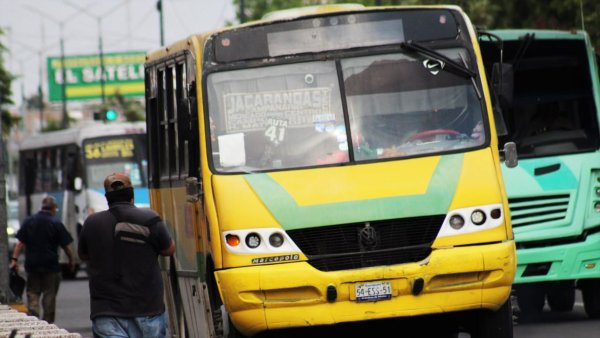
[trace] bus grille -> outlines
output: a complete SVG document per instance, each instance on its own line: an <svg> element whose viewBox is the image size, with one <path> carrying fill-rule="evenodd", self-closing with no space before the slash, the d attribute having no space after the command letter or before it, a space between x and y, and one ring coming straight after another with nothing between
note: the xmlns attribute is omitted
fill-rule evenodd
<svg viewBox="0 0 600 338"><path fill-rule="evenodd" d="M570 194L556 194L558 195L537 196L533 197L515 198L509 199L509 205L511 213L511 219L513 228L546 223L565 219L568 209Z"/></svg>
<svg viewBox="0 0 600 338"><path fill-rule="evenodd" d="M322 271L333 271L421 261L431 253L431 245L435 239L446 215L431 216L389 220L346 224L307 229L293 230L288 231L289 235L302 252L309 258L308 263Z"/></svg>

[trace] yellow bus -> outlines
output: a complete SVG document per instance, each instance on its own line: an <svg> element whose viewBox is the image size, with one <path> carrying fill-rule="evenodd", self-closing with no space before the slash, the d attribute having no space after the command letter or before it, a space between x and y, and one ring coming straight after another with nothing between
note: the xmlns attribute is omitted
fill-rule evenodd
<svg viewBox="0 0 600 338"><path fill-rule="evenodd" d="M515 249L488 89L475 32L466 14L457 6L345 8L325 5L297 15L285 15L189 37L148 54L145 66L150 197L151 206L163 216L178 245L175 256L162 262L171 335L179 337L251 337L264 332L384 319L451 313L455 320L429 325L451 335L463 329L475 337L512 337L512 311L509 297L515 270ZM509 167L516 164L514 144L507 144L502 158Z"/></svg>

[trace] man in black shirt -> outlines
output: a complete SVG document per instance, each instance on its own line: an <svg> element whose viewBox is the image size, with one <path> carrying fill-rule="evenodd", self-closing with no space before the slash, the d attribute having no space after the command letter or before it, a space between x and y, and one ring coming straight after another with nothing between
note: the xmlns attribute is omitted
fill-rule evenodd
<svg viewBox="0 0 600 338"><path fill-rule="evenodd" d="M166 337L166 320L163 296L163 285L157 256L171 256L175 250L175 245L169 234L165 225L157 213L150 209L138 208L134 205L133 188L129 177L122 173L115 173L106 177L104 184L109 209L89 216L85 221L80 235L78 253L82 260L88 261L89 286L91 298L91 317L94 337L103 337L122 336L151 338Z"/></svg>
<svg viewBox="0 0 600 338"><path fill-rule="evenodd" d="M58 246L62 248L68 257L70 270L74 268L74 264L72 252L69 246L74 240L59 219L55 216L58 210L58 206L54 197L48 196L42 200L42 206L39 212L27 218L17 233L16 237L18 241L11 258L10 268L18 269L17 260L21 251L25 248L25 269L27 273L27 282L26 289L28 314L42 319L50 323L54 323L55 317L56 298L61 280L61 268L59 264ZM43 317L40 317L40 299L43 307Z"/></svg>

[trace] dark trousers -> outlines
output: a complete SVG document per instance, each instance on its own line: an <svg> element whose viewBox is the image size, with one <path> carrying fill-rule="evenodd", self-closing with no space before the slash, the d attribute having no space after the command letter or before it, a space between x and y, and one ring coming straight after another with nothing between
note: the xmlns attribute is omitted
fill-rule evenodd
<svg viewBox="0 0 600 338"><path fill-rule="evenodd" d="M48 322L49 323L54 323L55 318L56 298L58 292L61 279L61 274L58 272L43 273L35 272L28 272L27 277L27 282L26 291L28 303L27 306L29 315L35 316ZM43 309L43 317L40 317L40 301Z"/></svg>

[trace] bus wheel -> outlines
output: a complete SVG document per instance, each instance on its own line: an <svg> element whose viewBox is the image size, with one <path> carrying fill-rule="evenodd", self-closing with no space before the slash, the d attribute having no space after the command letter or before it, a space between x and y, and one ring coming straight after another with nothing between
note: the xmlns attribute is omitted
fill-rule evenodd
<svg viewBox="0 0 600 338"><path fill-rule="evenodd" d="M560 281L558 282L554 282L548 285L548 288L546 294L548 304L551 310L555 312L565 312L572 311L575 301L575 287L573 281Z"/></svg>
<svg viewBox="0 0 600 338"><path fill-rule="evenodd" d="M510 298L496 311L484 309L478 312L476 321L473 332L471 332L471 337L476 338L513 338L513 313Z"/></svg>
<svg viewBox="0 0 600 338"><path fill-rule="evenodd" d="M585 279L579 281L579 286L582 292L584 304L585 311L589 318L596 319L600 318L600 279Z"/></svg>
<svg viewBox="0 0 600 338"><path fill-rule="evenodd" d="M240 333L231 322L230 318L226 310L224 305L221 305L220 309L222 322L223 334L223 338L245 338L245 336Z"/></svg>
<svg viewBox="0 0 600 338"><path fill-rule="evenodd" d="M546 294L544 285L540 283L530 283L526 284L522 284L514 285L517 301L521 316L525 318L530 318L538 316L542 313L545 302L545 294Z"/></svg>

